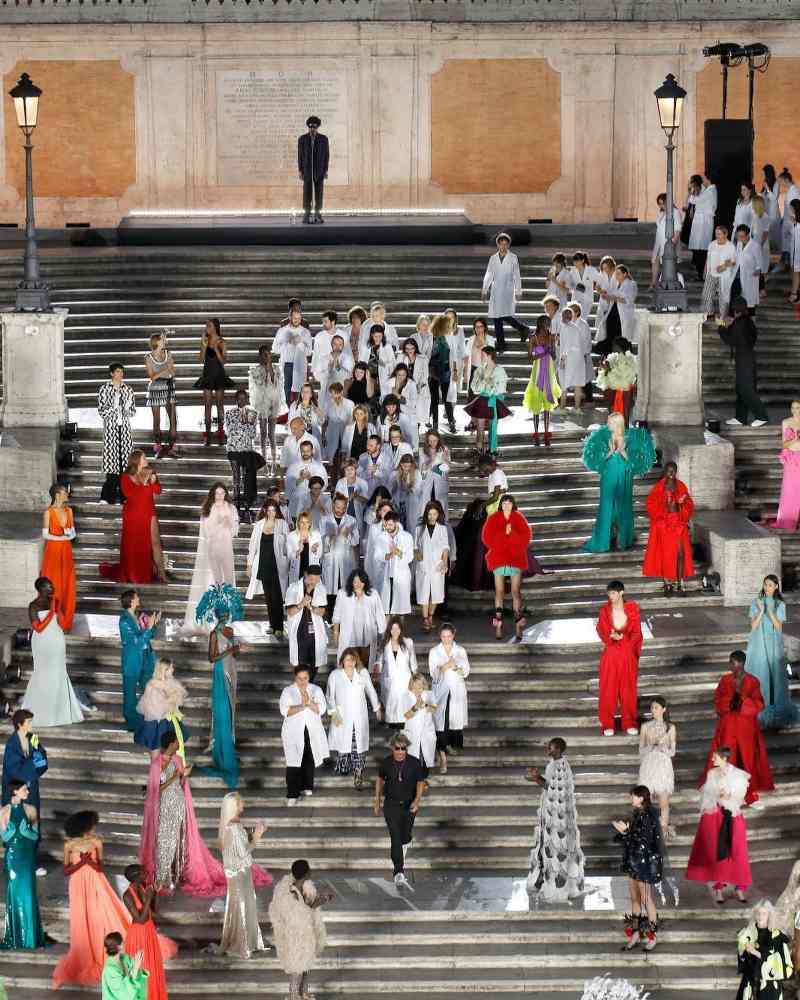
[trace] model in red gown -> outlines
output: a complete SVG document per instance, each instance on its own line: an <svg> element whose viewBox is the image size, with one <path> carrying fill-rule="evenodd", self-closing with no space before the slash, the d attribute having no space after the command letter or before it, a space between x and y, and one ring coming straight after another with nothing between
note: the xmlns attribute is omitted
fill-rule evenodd
<svg viewBox="0 0 800 1000"><path fill-rule="evenodd" d="M682 585L682 579L694 575L694 569L688 525L694 510L694 503L685 484L677 478L677 465L670 461L665 467L664 475L649 493L646 503L647 514L650 520L650 529L642 572L645 577L662 577L668 590L672 584Z"/></svg>
<svg viewBox="0 0 800 1000"><path fill-rule="evenodd" d="M120 552L120 562L114 565L101 563L100 570L101 576L121 582L144 584L153 582L156 578L166 581L154 497L162 492L156 473L147 464L147 459L143 452L137 450L131 453L128 472L121 476L120 486L124 499ZM132 475L130 471L138 461L138 469Z"/></svg>
<svg viewBox="0 0 800 1000"><path fill-rule="evenodd" d="M130 884L124 895L123 900L132 920L124 939L124 950L127 955L133 956L142 951L144 958L141 967L148 972L147 1000L168 1000L168 994L163 960L173 956L164 954L162 946L152 914L156 897L154 888L146 886L143 869L136 864L126 868L125 877L129 879Z"/></svg>
<svg viewBox="0 0 800 1000"><path fill-rule="evenodd" d="M69 632L72 627L76 603L76 577L72 546L72 540L75 536L73 516L71 509L63 505L67 495L66 490L62 487L55 490L54 503L44 513L43 531L45 542L39 576L48 578L53 584L55 597L59 608L59 622L64 632Z"/></svg>
<svg viewBox="0 0 800 1000"><path fill-rule="evenodd" d="M598 715L601 727L605 735L613 735L617 705L621 705L622 727L625 731L637 732L638 717L637 694L639 660L643 643L639 607L634 601L624 601L624 587L620 581L612 581L608 586L609 601L601 608L596 628L599 636L604 645L599 664L599 686Z"/></svg>
<svg viewBox="0 0 800 1000"><path fill-rule="evenodd" d="M758 800L758 791L769 791L775 789L763 735L758 722L758 715L765 708L758 679L744 671L745 652L735 650L730 657L730 672L722 676L715 693L715 704L718 720L705 768L698 785L702 786L711 767L714 751L719 747L729 747L731 751L730 764L749 773L750 777L745 803L750 804Z"/></svg>

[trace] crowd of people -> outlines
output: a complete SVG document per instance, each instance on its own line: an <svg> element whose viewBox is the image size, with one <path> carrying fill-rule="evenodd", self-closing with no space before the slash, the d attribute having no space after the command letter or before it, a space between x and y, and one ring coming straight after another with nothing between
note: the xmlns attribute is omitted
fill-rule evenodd
<svg viewBox="0 0 800 1000"><path fill-rule="evenodd" d="M412 893L404 866L416 818L431 788L431 771L465 752L470 659L446 613L451 585L483 590L494 596L493 635L504 639L508 595L517 642L527 626L523 579L545 571L532 552L532 531L500 464L500 422L510 416L507 373L499 363L510 327L526 342L531 369L522 407L533 417L533 444L552 445L551 415L570 400L577 411L601 389L609 418L586 437L582 462L599 476L600 499L586 552L626 550L634 545L634 479L649 474L657 457L649 429L631 424L637 379L636 283L627 267L606 255L595 268L586 253L554 254L542 314L531 329L516 316L523 283L509 235L500 232L481 287L488 308L467 337L455 309L418 317L414 334L401 341L381 302L350 308L345 326L330 309L313 335L295 298L271 344L260 346L244 389L226 374L227 346L219 320L209 318L200 345L206 447L215 440L226 448L231 482L212 482L200 509L195 556L181 638L200 638L211 666L209 765L196 769L224 784L216 846L221 863L205 843L195 817L187 746L201 743L174 660L153 651L162 612L143 608L139 587L175 578L162 547L156 502L163 487L146 451L133 446L134 393L116 362L97 396L104 429L102 502L123 504L119 562L100 565L102 576L120 584L121 718L148 761L138 864L127 866L122 900L105 877L98 813L78 811L65 822L64 865L70 900L70 950L57 964L52 985L100 983L106 997L168 997L163 965L177 945L157 932L158 899L173 892L227 897L219 951L243 958L263 949L255 889L273 882L251 855L268 830L263 821L245 823L236 735L238 658L250 648L236 635L245 600L263 602L268 632L282 645L290 673L273 710L281 719L287 809L314 796L316 771L324 766L362 790L370 771L371 716L390 730L389 753L376 768L371 805L387 826L394 885ZM4 948L39 948L50 943L40 918L36 886L41 830L40 782L49 764L38 730L82 722L95 708L67 674L65 634L74 626L77 586L72 547L76 534L67 488L55 483L43 521L44 555L29 613L33 670L4 752L0 835L6 846L7 900ZM718 905L732 894L744 904L751 881L745 815L773 785L762 730L794 726L800 716L789 692L782 632L787 609L776 577L768 575L750 607L747 651L735 650L714 695L717 724L701 781L701 814L685 877L708 884ZM631 893L624 947L654 949L657 937L656 887L662 882L675 829L669 817L680 731L663 696L652 698L649 721L639 725L638 668L644 641L639 607L613 579L599 613L598 723L604 738L620 730L639 741L640 769L628 816L613 823ZM703 285L704 308L736 355L737 423L767 421L755 388L754 316L770 261L775 205L746 185L734 219L735 249L722 225L707 239L717 197L707 178L693 178L686 217L675 211L676 240L684 231ZM526 778L542 788L530 860L529 893L549 902L575 898L584 892L584 863L573 773L561 737L549 741L545 769L529 768ZM331 897L315 888L302 858L275 887L270 910L274 940L294 997L308 997L306 976L326 942L319 907ZM682 592L695 570L689 529L695 502L670 461L645 500L650 527L641 574L662 580L665 595ZM167 331L153 335L145 362L153 424L153 462L179 458L176 367ZM477 446L469 467L487 480L487 491L451 526L450 477L456 466L439 428L441 406L451 433L460 392ZM739 940L743 976L780 962L787 978L792 960L763 900ZM797 528L800 503L800 407L797 400L783 424L783 487L776 527ZM800 276L800 198L787 198L780 248ZM435 636L422 664L410 634L415 604L422 633ZM656 281L667 237L662 200L652 267ZM246 560L238 563L234 541L250 525ZM259 471L266 467L269 486L259 501ZM287 425L280 452L275 428ZM594 339L587 321L597 307Z"/></svg>

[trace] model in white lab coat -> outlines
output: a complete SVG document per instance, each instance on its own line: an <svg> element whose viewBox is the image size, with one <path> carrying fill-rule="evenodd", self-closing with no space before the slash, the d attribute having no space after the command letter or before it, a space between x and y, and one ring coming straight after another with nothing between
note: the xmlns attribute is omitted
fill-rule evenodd
<svg viewBox="0 0 800 1000"><path fill-rule="evenodd" d="M636 314L636 301L638 294L638 286L631 276L628 268L624 265L618 265L614 273L614 281L609 294L609 301L616 304L621 326L621 335L633 344L638 344L638 322Z"/></svg>
<svg viewBox="0 0 800 1000"><path fill-rule="evenodd" d="M362 404L358 404L354 407L352 420L344 429L342 433L340 449L342 455L345 459L352 458L357 462L365 452L360 446L356 445L357 455L353 449L353 443L357 431L366 432L367 439L377 433L377 428L369 419L369 412L368 407Z"/></svg>
<svg viewBox="0 0 800 1000"><path fill-rule="evenodd" d="M378 637L383 635L386 627L386 619L380 595L371 585L369 578L363 570L358 569L353 571L344 589L339 591L337 595L332 621L337 647L337 658L349 647L357 647L363 663L368 665L376 663L377 657Z"/></svg>
<svg viewBox="0 0 800 1000"><path fill-rule="evenodd" d="M586 382L586 355L591 353L591 335L587 336L587 328L575 322L573 310L569 307L563 310L560 334L559 383L564 389L573 388L575 408L581 409L584 396L583 386Z"/></svg>
<svg viewBox="0 0 800 1000"><path fill-rule="evenodd" d="M488 318L513 318L516 311L516 305L522 294L521 273L517 256L509 250L510 238L507 234L500 233L496 238L497 252L491 256L488 262L482 285L482 298L485 302L488 296Z"/></svg>
<svg viewBox="0 0 800 1000"><path fill-rule="evenodd" d="M392 471L391 465L387 458L382 451L382 441L379 435L375 434L370 436L367 443L367 451L360 457L358 467L358 475L367 482L370 498L376 489L379 485L388 488Z"/></svg>
<svg viewBox="0 0 800 1000"><path fill-rule="evenodd" d="M298 417L303 420L306 432L310 434L319 442L321 441L322 427L324 420L324 415L310 383L304 382L301 387L297 398L290 404L288 412L288 422Z"/></svg>
<svg viewBox="0 0 800 1000"><path fill-rule="evenodd" d="M651 287L656 286L661 270L661 264L667 240L666 233L667 214L666 209L666 194L660 194L657 199L658 210L656 220L656 231L654 244L651 256ZM682 223L682 212L677 206L673 206L673 244L677 246L679 240Z"/></svg>
<svg viewBox="0 0 800 1000"><path fill-rule="evenodd" d="M440 631L441 642L429 651L429 668L436 707L435 722L438 746L443 758L442 763L446 769L446 753L448 749L457 755L463 748L463 730L468 726L468 707L467 690L465 681L471 670L466 650L455 642L455 629L449 625L443 625Z"/></svg>
<svg viewBox="0 0 800 1000"><path fill-rule="evenodd" d="M381 401L385 404L390 397L395 397L398 402L399 411L409 426L409 431L413 436L409 441L416 449L418 442L418 429L417 412L418 394L417 385L411 377L409 366L405 362L404 356L400 354L389 384L389 394ZM394 422L402 425L403 421L398 420Z"/></svg>
<svg viewBox="0 0 800 1000"><path fill-rule="evenodd" d="M415 331L413 338L417 346L417 352L430 360L433 349L433 336L430 329L432 322L431 316L422 313L417 319L415 326Z"/></svg>
<svg viewBox="0 0 800 1000"><path fill-rule="evenodd" d="M368 702L379 721L381 717L380 704L368 670L361 662L355 649L351 648L344 651L339 660L339 666L329 676L326 693L328 712L330 722L328 736L330 750L339 754L333 769L337 773L343 774L354 773L354 788L360 789L363 785L363 773L370 744L369 729Z"/></svg>
<svg viewBox="0 0 800 1000"><path fill-rule="evenodd" d="M402 726L406 720L401 704L404 696L408 691L412 675L417 672L417 661L413 640L404 635L401 620L395 617L390 623L381 658L381 671L380 675L381 695L384 706L384 720L392 727Z"/></svg>
<svg viewBox="0 0 800 1000"><path fill-rule="evenodd" d="M445 313L450 322L450 331L446 336L449 349L451 362L456 371L455 375L456 389L462 385L465 369L465 363L467 355L466 338L463 326L460 324L458 314L454 308L446 308Z"/></svg>
<svg viewBox="0 0 800 1000"><path fill-rule="evenodd" d="M376 390L382 395L388 393L391 374L395 366L395 350L387 340L383 327L378 324L373 324L368 339L360 350L358 361L368 364L371 395L374 395Z"/></svg>
<svg viewBox="0 0 800 1000"><path fill-rule="evenodd" d="M307 573L304 579L298 580L287 588L284 602L287 611L286 622L286 630L289 643L289 658L291 666L295 666L299 663L298 637L305 608L310 612L310 626L314 635L314 662L307 665L313 668L312 675L327 663L327 626L323 617L327 607L327 592L318 575Z"/></svg>
<svg viewBox="0 0 800 1000"><path fill-rule="evenodd" d="M320 766L329 754L327 738L322 722L327 707L324 692L317 686L310 683L309 672L304 668L296 668L294 683L284 688L279 699L279 708L284 720L281 733L287 771L287 805L296 805L300 793L309 796L313 794L313 769ZM311 761L305 753L305 735L308 731Z"/></svg>
<svg viewBox="0 0 800 1000"><path fill-rule="evenodd" d="M783 202L782 245L782 256L788 261L792 251L792 224L790 208L792 200L800 200L800 188L794 183L792 174L785 168L779 176L781 184L784 189Z"/></svg>
<svg viewBox="0 0 800 1000"><path fill-rule="evenodd" d="M762 187L760 193L764 200L770 228L770 242L772 251L781 252L781 233L782 223L780 205L780 183L777 178L773 164L769 164L764 166Z"/></svg>
<svg viewBox="0 0 800 1000"><path fill-rule="evenodd" d="M694 205L694 210L688 247L691 250L705 250L713 236L714 226L714 218L717 208L717 188L705 176L695 175L692 180L693 184L693 192L689 199L689 203Z"/></svg>
<svg viewBox="0 0 800 1000"><path fill-rule="evenodd" d="M384 327L387 342L394 348L398 348L399 340L396 328L393 324L387 322L385 305L382 302L376 301L370 304L370 316L363 324L361 330L361 344L366 343L368 339L371 328L376 324Z"/></svg>
<svg viewBox="0 0 800 1000"><path fill-rule="evenodd" d="M734 274L738 274L744 299L750 309L757 307L760 299L759 284L759 276L761 272L762 262L761 249L745 230L740 230L736 235L736 250L737 262Z"/></svg>
<svg viewBox="0 0 800 1000"><path fill-rule="evenodd" d="M398 363L405 364L416 391L416 402L413 414L409 407L407 413L410 419L415 417L418 425L425 425L430 418L430 410L431 406L430 389L428 384L429 366L428 357L420 353L417 343L416 337L407 339L404 343L402 354L397 356Z"/></svg>
<svg viewBox="0 0 800 1000"><path fill-rule="evenodd" d="M342 477L336 482L333 495L340 494L347 498L346 513L355 518L360 534L363 530L364 511L369 498L369 491L366 481L358 476L358 464L356 459L347 459L344 464Z"/></svg>
<svg viewBox="0 0 800 1000"><path fill-rule="evenodd" d="M312 339L310 330L303 325L301 310L293 308L290 317L290 322L279 328L275 335L272 346L272 353L279 356L279 361L284 376L283 380L287 404L289 401L289 396L292 391L298 392L300 387L306 380L307 359L312 353Z"/></svg>
<svg viewBox="0 0 800 1000"><path fill-rule="evenodd" d="M323 582L329 594L334 595L345 586L347 579L358 564L358 548L360 541L359 527L356 518L346 513L348 502L344 496L337 494L333 502L333 512L323 519L320 526L320 532L323 544L322 573Z"/></svg>
<svg viewBox="0 0 800 1000"><path fill-rule="evenodd" d="M403 528L414 536L418 527L423 505L423 484L421 475L416 461L412 455L405 455L401 459L397 470L392 477L391 497L394 508L400 516Z"/></svg>
<svg viewBox="0 0 800 1000"><path fill-rule="evenodd" d="M365 570L380 593L380 583L383 566L378 566L376 540L383 530L383 517L388 511L393 509L391 496L384 496L388 491L383 487L379 487L374 498L375 502L366 508L364 531L362 535L362 552Z"/></svg>
<svg viewBox="0 0 800 1000"><path fill-rule="evenodd" d="M723 318L728 312L733 281L737 262L735 245L728 239L727 227L717 226L715 232L715 238L709 245L707 251L705 276L701 308L705 315Z"/></svg>
<svg viewBox="0 0 800 1000"><path fill-rule="evenodd" d="M390 483L393 482L393 475L398 470L400 463L405 456L409 456L413 457L414 452L410 444L402 439L402 431L398 425L392 425L386 442L382 447L382 451L391 470L390 479Z"/></svg>
<svg viewBox="0 0 800 1000"><path fill-rule="evenodd" d="M449 567L449 539L447 529L440 521L440 511L437 503L429 503L424 510L422 523L417 529L415 535L416 599L421 608L423 631L430 631L433 627L433 618L436 607L444 601L446 575Z"/></svg>
<svg viewBox="0 0 800 1000"><path fill-rule="evenodd" d="M265 529L273 535L273 545L282 595L285 596L288 580L288 562L286 544L289 531L288 526L280 512L279 505L273 500L266 500L251 533L247 559L247 569L250 578L245 598L250 599L264 593L263 583L259 576L261 542Z"/></svg>
<svg viewBox="0 0 800 1000"><path fill-rule="evenodd" d="M588 323L594 301L594 285L601 275L598 269L591 265L589 256L582 252L576 252L573 256L573 265L567 269L567 281L570 291L570 301L576 301L580 304L583 316Z"/></svg>
<svg viewBox="0 0 800 1000"><path fill-rule="evenodd" d="M312 458L316 461L321 461L321 450L320 443L313 435L306 433L305 424L302 418L298 416L288 421L289 432L284 440L281 451L280 462L282 467L285 471L300 460L301 456L300 450L303 443L308 442L312 445Z"/></svg>
<svg viewBox="0 0 800 1000"><path fill-rule="evenodd" d="M297 493L308 497L308 481L313 477L318 477L322 479L324 488L328 481L328 476L323 464L319 461L313 459L311 444L306 441L300 445L300 460L296 462L287 470L285 478L285 491L290 503Z"/></svg>
<svg viewBox="0 0 800 1000"><path fill-rule="evenodd" d="M423 773L427 779L428 769L435 764L437 738L434 720L436 706L434 697L427 687L427 681L423 675L416 673L412 676L408 690L400 697L399 708L405 719L404 731L408 737L410 742L408 753L418 758L423 767Z"/></svg>
<svg viewBox="0 0 800 1000"><path fill-rule="evenodd" d="M288 507L290 521L295 521L301 512L306 511L310 514L312 527L314 531L319 531L322 520L332 512L332 503L329 494L323 492L324 482L320 476L312 476L307 485L307 490L296 489L291 497Z"/></svg>
<svg viewBox="0 0 800 1000"><path fill-rule="evenodd" d="M588 323L582 313L582 308L580 303L576 301L570 301L569 306L573 314L573 325L577 327L580 332L582 341L588 349L584 356L584 385L593 381L594 377L594 369L591 355L592 347L592 334Z"/></svg>
<svg viewBox="0 0 800 1000"><path fill-rule="evenodd" d="M769 271L771 261L770 252L770 242L769 233L770 221L766 211L765 199L758 195L754 195L751 201L752 210L751 231L751 237L761 251L761 273L766 276Z"/></svg>
<svg viewBox="0 0 800 1000"><path fill-rule="evenodd" d="M752 220L753 216L752 207L752 198L754 191L754 187L748 182L744 182L740 188L740 196L736 204L732 230L735 234L736 229L741 225L746 225L748 229L752 229Z"/></svg>
<svg viewBox="0 0 800 1000"><path fill-rule="evenodd" d="M383 518L383 530L377 534L375 541L375 566L379 578L376 582L387 614L405 615L411 612L411 566L414 556L414 548L413 537L402 528L396 514L390 510Z"/></svg>
<svg viewBox="0 0 800 1000"><path fill-rule="evenodd" d="M419 467L423 485L423 503L435 499L441 503L445 512L449 517L449 490L450 456L449 450L443 443L441 437L437 431L431 430L426 433L420 449Z"/></svg>
<svg viewBox="0 0 800 1000"><path fill-rule="evenodd" d="M354 407L353 402L344 398L342 381L336 380L329 384L327 393L322 404L324 419L322 434L323 446L323 455L326 462L333 462L342 445L342 437L347 427L351 424Z"/></svg>
<svg viewBox="0 0 800 1000"><path fill-rule="evenodd" d="M568 282L567 263L565 255L561 253L555 253L551 259L551 266L546 276L546 295L556 298L561 309L565 306L570 296L570 290Z"/></svg>
<svg viewBox="0 0 800 1000"><path fill-rule="evenodd" d="M288 583L295 583L300 577L301 559L304 547L308 547L307 565L320 564L322 553L322 540L319 531L313 530L310 515L306 512L301 512L297 519L297 525L295 529L288 533L286 541L286 551L288 563Z"/></svg>
<svg viewBox="0 0 800 1000"><path fill-rule="evenodd" d="M614 275L616 268L616 262L612 256L605 256L601 259L595 284L598 295L598 302L595 320L595 331L593 339L594 344L598 346L598 352L604 356L612 352L612 346L607 337L606 321L613 304L609 298L613 287L617 287ZM555 335L553 319L551 317L551 335Z"/></svg>

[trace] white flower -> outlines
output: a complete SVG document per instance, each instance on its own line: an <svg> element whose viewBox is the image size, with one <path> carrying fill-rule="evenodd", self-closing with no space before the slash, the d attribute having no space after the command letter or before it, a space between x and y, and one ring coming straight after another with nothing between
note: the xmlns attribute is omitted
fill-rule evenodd
<svg viewBox="0 0 800 1000"><path fill-rule="evenodd" d="M585 983L584 990L581 1000L647 1000L649 994L643 992L643 987L636 987L626 980L620 979L612 980L609 974L602 977L598 977Z"/></svg>

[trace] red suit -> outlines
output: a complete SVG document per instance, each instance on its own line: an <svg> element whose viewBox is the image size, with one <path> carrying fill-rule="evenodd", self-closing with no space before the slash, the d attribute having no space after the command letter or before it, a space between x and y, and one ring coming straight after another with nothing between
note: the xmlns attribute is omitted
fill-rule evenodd
<svg viewBox="0 0 800 1000"><path fill-rule="evenodd" d="M518 510L513 510L507 521L501 509L488 516L482 530L482 540L487 550L486 559L487 568L492 572L503 566L511 566L523 571L528 571L528 548L533 534L526 519ZM510 525L511 529L510 534L506 529Z"/></svg>
<svg viewBox="0 0 800 1000"><path fill-rule="evenodd" d="M666 479L661 478L647 496L646 509L651 524L642 572L645 577L656 577L672 581L694 575L694 569L688 525L694 510L694 503L684 483L677 479L672 494L677 510L668 510L670 492L666 488ZM678 574L678 555L682 550L683 556L682 572Z"/></svg>
<svg viewBox="0 0 800 1000"><path fill-rule="evenodd" d="M153 582L155 578L153 559L153 520L157 517L153 496L161 493L161 486L157 479L146 485L141 484L127 474L122 474L120 487L125 500L123 508L120 553L120 563L115 565L101 564L100 571L102 576L121 582L144 584Z"/></svg>
<svg viewBox="0 0 800 1000"><path fill-rule="evenodd" d="M601 655L599 667L599 687L598 716L602 730L614 729L614 720L618 702L621 706L622 729L637 728L638 718L637 693L639 660L643 641L638 604L632 601L623 602L627 620L620 639L613 639L610 634L614 631L611 601L601 608L596 628L599 636L605 647Z"/></svg>
<svg viewBox="0 0 800 1000"><path fill-rule="evenodd" d="M759 791L774 790L774 784L763 735L758 723L758 714L765 708L758 679L750 674L744 673L739 691L741 704L738 708L731 709L731 702L736 690L736 680L730 671L722 676L715 693L715 709L719 718L713 738L706 765L698 786L705 784L707 773L712 766L711 757L717 747L726 746L731 749L730 763L751 775L745 802L749 804L757 800Z"/></svg>

